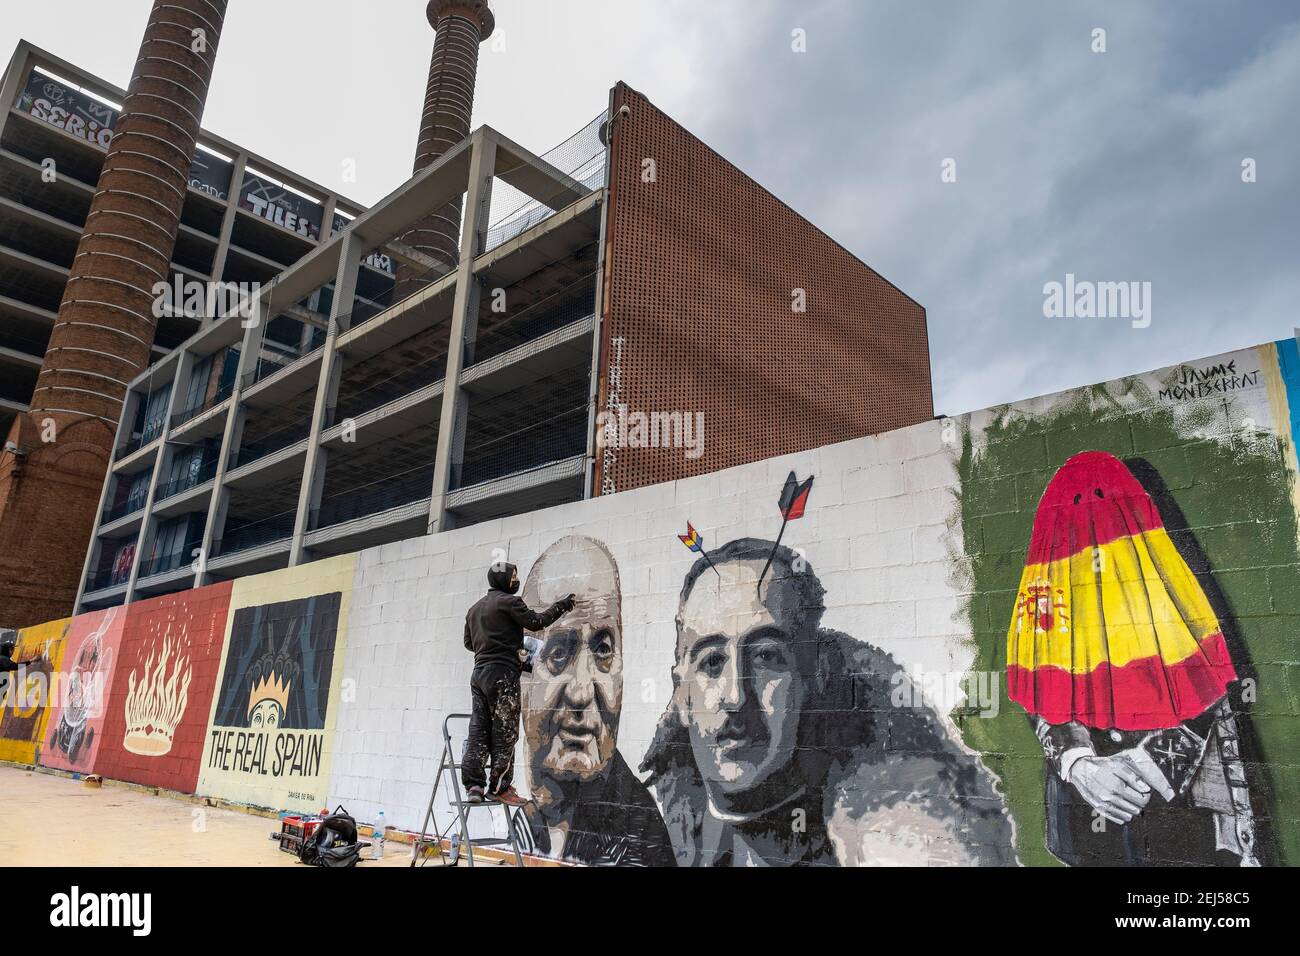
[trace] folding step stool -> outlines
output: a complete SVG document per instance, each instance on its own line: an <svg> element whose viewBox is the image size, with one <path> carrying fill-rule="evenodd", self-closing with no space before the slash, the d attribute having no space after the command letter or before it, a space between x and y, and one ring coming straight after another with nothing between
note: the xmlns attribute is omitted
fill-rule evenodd
<svg viewBox="0 0 1300 956"><path fill-rule="evenodd" d="M520 833L528 834L526 823L522 818L520 807L513 807L486 796L483 803L468 803L464 801L458 772L463 764L455 761L450 726L451 721L470 721L470 714L449 714L443 722L444 749L422 827L413 847L411 866L422 865L422 851L427 846L441 847L442 840L446 838L451 845L451 862L443 855L443 865L456 865L462 847L470 867L475 864L473 847L502 846L509 845L514 854L516 866L523 867L524 863L520 843L528 844L528 839L520 839ZM507 838L490 837L470 839L468 823L469 811L478 808L490 809L500 806L506 812ZM434 816L434 805L444 772L449 773L456 819L449 822L445 831L440 829ZM453 834L452 829L458 824L458 829ZM434 828L430 836L430 823Z"/></svg>

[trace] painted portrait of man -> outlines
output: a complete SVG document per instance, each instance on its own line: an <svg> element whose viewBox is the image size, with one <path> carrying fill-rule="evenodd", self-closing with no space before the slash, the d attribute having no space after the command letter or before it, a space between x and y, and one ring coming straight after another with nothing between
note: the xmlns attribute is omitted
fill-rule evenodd
<svg viewBox="0 0 1300 956"><path fill-rule="evenodd" d="M670 866L676 863L668 834L653 798L616 749L623 694L623 636L619 574L613 557L602 543L586 536L568 536L552 544L533 565L522 593L529 606L540 606L573 592L577 608L541 633L531 672L523 675L522 711L527 754L526 772L532 799L524 810L536 851L549 856L590 865Z"/></svg>
<svg viewBox="0 0 1300 956"><path fill-rule="evenodd" d="M763 539L734 540L700 557L688 573L679 598L672 696L643 764L660 802L680 866L917 864L994 865L1014 862L1011 827L1000 798L976 759L953 744L927 707L891 707L891 690L905 676L888 654L869 644L821 627L825 591L810 565L790 549Z"/></svg>

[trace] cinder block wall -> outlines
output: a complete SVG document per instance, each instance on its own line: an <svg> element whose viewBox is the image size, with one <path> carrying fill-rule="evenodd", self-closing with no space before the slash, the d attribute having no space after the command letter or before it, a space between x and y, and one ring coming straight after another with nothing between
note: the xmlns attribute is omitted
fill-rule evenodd
<svg viewBox="0 0 1300 956"><path fill-rule="evenodd" d="M206 681L211 708L182 708L185 767L202 754L197 792L296 810L343 803L358 817L413 830L421 824L441 746L441 721L468 709L471 660L462 643L465 610L485 592L485 568L504 554L517 565L534 606L590 583L603 609L556 626L524 691L524 734L515 751L516 785L540 804L528 817L533 851L590 863L1035 865L1108 863L1125 851L1149 863L1286 864L1300 859L1300 675L1295 641L1300 605L1294 410L1300 409L1300 354L1292 339L1126 379L400 543L235 583L224 632L203 623L195 635L222 634L222 665L193 670L190 696ZM1170 699L1116 680L1109 716L1089 710L1062 716L1045 675L1040 698L1029 701L1009 682L1008 655L1023 627L1088 638L1088 595L1109 590L1132 624L1111 635L1112 673L1135 660L1175 683L1183 660L1214 662ZM1163 765L1174 799L1144 811L1136 850L1114 829L1093 840L1092 818L1062 774L1060 736L1100 760L1155 742L1188 759ZM29 709L0 722L0 754L65 767L49 748L62 721ZM21 632L19 657L47 652L49 669L70 670L95 628L74 619ZM137 604L127 609L119 647L145 649L138 628L185 616ZM1053 501L1089 506L1090 537L1052 536ZM812 482L803 515L783 526L779 503L789 474ZM702 567L684 607L682 588L698 558L678 538L692 525L720 571ZM771 570L760 601L756 560L779 534L792 553ZM119 748L114 721L104 720L95 762ZM1158 636L1158 662L1120 653L1121 636L1141 650ZM1068 595L1053 590L1063 556L1075 578ZM226 595L195 594L204 622ZM1119 514L1122 534L1095 533ZM195 750L194 721L206 729L202 751ZM1214 814L1231 843L1215 845ZM130 780L141 760L116 761ZM1039 538L1058 548L1040 561ZM1048 722L1040 737L1029 709ZM483 810L476 836L492 829ZM806 616L824 606L817 630Z"/></svg>

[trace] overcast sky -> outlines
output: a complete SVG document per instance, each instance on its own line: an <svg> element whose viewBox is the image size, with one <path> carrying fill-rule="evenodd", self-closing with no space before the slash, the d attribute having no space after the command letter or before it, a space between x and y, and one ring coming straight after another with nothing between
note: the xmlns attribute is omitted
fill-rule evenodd
<svg viewBox="0 0 1300 956"><path fill-rule="evenodd" d="M859 0L494 0L500 37L484 49L475 119L540 152L565 138L604 108L611 84L623 78L926 307L928 312L937 411L950 414L1115 377L1292 335L1300 287L1300 5L1291 0L1123 2ZM204 127L365 204L377 200L410 175L432 38L421 0L232 0ZM126 85L151 0L8 1L0 32L5 50L25 38L121 86ZM1082 280L1151 282L1150 326L1136 329L1128 318L1045 318L1043 286L1069 273ZM357 182L341 182L345 159L356 161ZM1242 182L1242 162L1253 158L1258 181ZM942 182L942 163L955 159L956 182ZM795 30L805 31L806 53L791 49ZM1096 29L1105 29L1106 53L1094 52Z"/></svg>

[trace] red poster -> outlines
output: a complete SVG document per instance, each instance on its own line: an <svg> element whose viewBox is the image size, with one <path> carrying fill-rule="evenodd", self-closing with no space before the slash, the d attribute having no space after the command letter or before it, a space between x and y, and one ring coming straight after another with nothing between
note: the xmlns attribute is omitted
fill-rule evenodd
<svg viewBox="0 0 1300 956"><path fill-rule="evenodd" d="M232 584L228 582L128 605L95 771L107 778L124 780L186 793L195 792L214 691L221 664Z"/></svg>
<svg viewBox="0 0 1300 956"><path fill-rule="evenodd" d="M62 670L57 681L52 683L49 698L49 714L40 761L43 766L74 772L90 773L102 742L102 731L112 699L108 692L113 684L119 642L126 614L122 607L80 615L72 620L67 631Z"/></svg>

